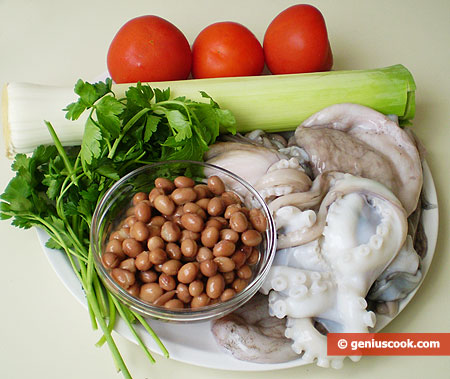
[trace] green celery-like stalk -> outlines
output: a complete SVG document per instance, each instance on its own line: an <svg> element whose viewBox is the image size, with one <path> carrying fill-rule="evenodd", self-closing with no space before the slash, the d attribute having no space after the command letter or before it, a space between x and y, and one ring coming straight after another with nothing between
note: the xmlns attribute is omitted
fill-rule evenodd
<svg viewBox="0 0 450 379"><path fill-rule="evenodd" d="M406 123L414 117L415 109L415 83L412 75L405 66L399 64L389 67L365 70L334 71L315 73L226 78L200 79L166 82L148 83L154 88L171 88L171 97L184 96L195 101L202 100L201 90L206 92L225 109L230 109L237 121L237 131L246 132L257 129L273 132L292 130L312 114L332 104L347 102L365 105L385 114L398 115L400 122ZM4 130L7 152L11 157L17 152L31 152L37 145L52 143L47 131L41 124L41 119L51 119L56 132L64 146L81 144L86 119L82 117L75 121L66 120L60 110L74 99L72 88L62 88L20 83L8 83L4 90L3 99ZM131 84L113 84L112 90L118 98L123 97Z"/></svg>

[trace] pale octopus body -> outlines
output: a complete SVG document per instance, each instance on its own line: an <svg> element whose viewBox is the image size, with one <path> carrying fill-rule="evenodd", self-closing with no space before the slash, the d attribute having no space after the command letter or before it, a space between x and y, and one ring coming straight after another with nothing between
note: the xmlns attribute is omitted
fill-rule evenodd
<svg viewBox="0 0 450 379"><path fill-rule="evenodd" d="M406 294L392 293L398 287L406 293L418 284L416 279L407 282L407 287L386 285L386 278L394 272L420 279L419 260L408 235L407 217L416 209L422 185L422 171L420 157L414 142L405 131L389 118L363 106L352 104L339 104L320 111L298 127L288 146L281 140L270 140L264 134L256 132L249 136L259 145L247 145L236 142L222 142L213 147L207 157L208 162L227 168L250 182L266 200L274 216L278 234L278 250L272 267L261 289L262 293L268 295L268 313L284 321L285 335L291 342L291 349L306 362L316 361L319 366L340 368L344 358L327 356L326 336L315 327L318 321L329 332L346 332L365 333L376 325L376 314L367 309L366 295L377 279L384 280L382 288L392 289L388 300L397 300ZM261 362L280 362L293 358L288 354L282 359L273 344L285 349L286 342L274 336L270 350L261 347L258 358L245 352L250 351L245 341L254 339L261 331L257 328L230 328L231 319L226 317L214 323L213 332L218 342L239 359ZM252 171L250 164L241 164L247 158L256 165ZM403 280L403 275L395 275L396 280ZM378 297L383 298L383 291L379 291ZM360 357L349 357L356 361ZM239 316L245 319L245 312Z"/></svg>

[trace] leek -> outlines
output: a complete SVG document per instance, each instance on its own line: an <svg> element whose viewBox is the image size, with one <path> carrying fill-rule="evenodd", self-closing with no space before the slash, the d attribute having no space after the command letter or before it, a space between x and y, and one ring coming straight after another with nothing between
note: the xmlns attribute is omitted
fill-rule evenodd
<svg viewBox="0 0 450 379"><path fill-rule="evenodd" d="M191 80L149 83L152 87L169 88L173 97L184 96L193 100L202 100L200 91L205 91L224 108L232 111L237 121L236 127L239 132L246 132L257 129L273 132L292 130L312 114L329 105L347 102L365 105L385 114L397 115L401 122L406 122L414 117L415 107L415 83L411 74L402 64L378 69L321 72L317 73ZM28 153L41 144L51 144L52 140L42 120L46 119L51 121L63 145L80 145L83 135L85 119L81 118L76 121L68 121L61 110L76 99L72 88L46 86L22 83L10 83L5 86L2 104L4 134L7 154L11 157L18 152ZM123 97L130 84L117 84L112 87L117 98Z"/></svg>

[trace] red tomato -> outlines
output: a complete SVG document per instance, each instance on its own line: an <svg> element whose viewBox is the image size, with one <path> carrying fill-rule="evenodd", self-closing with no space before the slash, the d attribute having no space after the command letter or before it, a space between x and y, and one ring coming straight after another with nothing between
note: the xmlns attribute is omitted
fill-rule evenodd
<svg viewBox="0 0 450 379"><path fill-rule="evenodd" d="M193 60L192 73L194 78L231 77L260 75L264 67L264 55L262 47L260 43L252 32L242 25L234 22L220 22L211 25L202 30L195 40L192 48Z"/></svg>
<svg viewBox="0 0 450 379"><path fill-rule="evenodd" d="M327 31L324 19L320 11L311 5L301 4L288 8L279 14L271 23L266 31L263 44L266 63L270 71L274 74L282 74L312 72L330 70L333 63L333 58L331 49L328 38Z"/></svg>
<svg viewBox="0 0 450 379"><path fill-rule="evenodd" d="M189 44L182 32L171 23L157 16L148 15L135 18L127 22L118 32L110 45L107 57L107 66L112 79L117 83L128 83L154 81L177 80L185 79L189 76L192 62L192 56Z"/></svg>

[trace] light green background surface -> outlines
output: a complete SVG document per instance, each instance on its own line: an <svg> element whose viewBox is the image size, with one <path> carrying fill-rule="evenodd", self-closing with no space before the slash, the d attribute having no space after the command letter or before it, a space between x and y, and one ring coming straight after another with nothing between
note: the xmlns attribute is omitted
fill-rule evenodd
<svg viewBox="0 0 450 379"><path fill-rule="evenodd" d="M450 127L449 122L450 2L446 0L418 1L377 1L310 1L325 15L335 60L334 69L360 69L381 67L401 63L410 69L417 83L417 108L414 129L428 150L428 161L437 187L440 210L440 232L436 254L427 278L415 297L405 310L385 331L390 332L450 332L449 173ZM296 2L290 1L212 1L100 1L0 0L0 83L19 81L72 86L78 78L92 79L106 70L105 58L109 43L120 26L133 17L146 14L154 14L164 17L178 26L192 43L201 29L213 22L231 20L243 23L262 41L265 29L275 15ZM65 378L103 379L118 377L107 347L100 350L94 347L98 334L91 331L88 314L63 286L49 265L41 249L34 231L22 231L10 226L8 222L0 222L1 259L0 278L1 303L0 318L0 376L5 379L28 378L44 379ZM339 371L322 369L312 365L278 371L252 373L211 370L158 357L156 365L150 366L138 347L118 336L119 347L135 378L232 378L342 378L351 376L355 378L449 378L450 357L365 357L357 365L347 360L344 368ZM0 144L0 187L2 191L11 177L10 162L4 155L3 138Z"/></svg>

